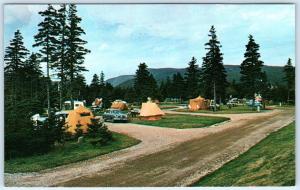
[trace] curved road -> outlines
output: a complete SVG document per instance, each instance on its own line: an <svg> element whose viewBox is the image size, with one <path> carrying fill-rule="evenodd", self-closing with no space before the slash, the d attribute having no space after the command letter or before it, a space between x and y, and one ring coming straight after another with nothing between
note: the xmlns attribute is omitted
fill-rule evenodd
<svg viewBox="0 0 300 190"><path fill-rule="evenodd" d="M109 124L109 129L114 131L123 133L142 140L141 144L119 151L118 151L89 160L50 169L35 173L15 174L5 174L5 186L80 186L84 187L103 186L187 186L193 183L208 173L215 170L244 152L264 138L270 133L284 127L295 119L295 115L294 110L276 110L263 113L239 114L213 114L215 116L221 116L230 117L231 121L207 128L193 129L177 129L153 127L133 124ZM212 115L212 114L200 114L192 113L196 115ZM172 111L166 111L170 113L175 113ZM183 114L191 114L189 113L180 113Z"/></svg>

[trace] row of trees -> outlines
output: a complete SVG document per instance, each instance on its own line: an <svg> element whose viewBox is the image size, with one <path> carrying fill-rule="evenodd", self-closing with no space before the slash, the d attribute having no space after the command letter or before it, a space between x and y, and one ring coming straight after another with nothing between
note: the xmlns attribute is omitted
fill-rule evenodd
<svg viewBox="0 0 300 190"><path fill-rule="evenodd" d="M44 19L38 25L38 29L37 33L34 37L34 42L33 47L38 48L38 52L31 52L25 47L21 32L17 30L5 51L5 66L4 70L5 82L5 155L6 159L14 157L46 152L51 149L58 136L57 134L61 129L57 122L54 122L51 113L50 108L57 104L61 107L63 101L67 98L73 100L77 90L82 88L85 83L84 78L80 73L86 69L83 67L84 55L90 51L83 47L87 43L80 37L84 34L84 30L80 27L81 18L77 16L76 6L73 4L63 4L56 7L55 9L52 5L48 5L47 9L38 13ZM44 107L47 107L49 119L42 128L37 128L32 125L30 118L33 114L45 112ZM41 63L46 63L46 71L45 77L41 69ZM59 83L51 81L52 73L59 78Z"/></svg>

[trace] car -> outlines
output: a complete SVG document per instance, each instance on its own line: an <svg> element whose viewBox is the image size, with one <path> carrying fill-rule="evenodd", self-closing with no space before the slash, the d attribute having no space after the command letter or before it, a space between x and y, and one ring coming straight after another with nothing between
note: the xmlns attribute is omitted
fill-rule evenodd
<svg viewBox="0 0 300 190"><path fill-rule="evenodd" d="M259 107L257 106L262 107L262 103L258 101L256 101L255 99L254 104L253 106L253 100L252 99L246 102L246 104L250 107L255 106L253 107Z"/></svg>
<svg viewBox="0 0 300 190"><path fill-rule="evenodd" d="M233 98L231 99L227 102L227 106L232 107L238 106L236 105L239 103L237 98Z"/></svg>
<svg viewBox="0 0 300 190"><path fill-rule="evenodd" d="M116 109L108 109L104 112L103 116L102 116L104 121L109 121L114 122L119 121L128 122L128 115L120 110Z"/></svg>

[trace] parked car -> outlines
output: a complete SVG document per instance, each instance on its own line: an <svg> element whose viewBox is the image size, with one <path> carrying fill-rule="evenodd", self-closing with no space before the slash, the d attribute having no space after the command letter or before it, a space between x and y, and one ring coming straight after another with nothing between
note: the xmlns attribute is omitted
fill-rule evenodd
<svg viewBox="0 0 300 190"><path fill-rule="evenodd" d="M233 98L231 99L227 102L227 106L232 107L238 106L236 105L239 103L237 98Z"/></svg>
<svg viewBox="0 0 300 190"><path fill-rule="evenodd" d="M258 107L258 106L262 107L262 103L258 101L255 101L254 103L254 107ZM250 100L246 102L247 105L251 107L253 106L253 100Z"/></svg>
<svg viewBox="0 0 300 190"><path fill-rule="evenodd" d="M127 122L128 120L128 115L120 110L116 109L108 109L104 112L103 116L103 120L105 121L109 121L113 122L120 121Z"/></svg>

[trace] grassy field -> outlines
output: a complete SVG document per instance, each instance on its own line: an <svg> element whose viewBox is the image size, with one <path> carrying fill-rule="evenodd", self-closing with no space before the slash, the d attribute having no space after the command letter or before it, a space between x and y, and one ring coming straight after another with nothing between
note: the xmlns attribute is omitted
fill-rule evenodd
<svg viewBox="0 0 300 190"><path fill-rule="evenodd" d="M232 107L230 110L227 106L223 106L220 108L222 109L215 112L214 112L210 110L203 110L193 111L193 112L198 113L203 113L220 114L232 114L249 113L257 113L257 111L256 110L252 110L252 108L247 106L242 106ZM185 112L191 112L189 109L178 109L174 111ZM269 110L261 110L261 112L264 112Z"/></svg>
<svg viewBox="0 0 300 190"><path fill-rule="evenodd" d="M217 117L197 116L178 114L166 114L161 120L153 121L141 120L137 118L134 118L130 121L133 123L146 125L162 127L171 128L183 129L190 128L201 128L209 126L218 123L228 120L229 120L229 118L221 117Z"/></svg>
<svg viewBox="0 0 300 190"><path fill-rule="evenodd" d="M29 157L12 159L5 162L5 166L4 170L9 173L24 172L32 172L54 167L71 163L91 158L129 147L139 143L140 141L136 139L117 133L112 133L115 140L108 145L100 147L94 146L90 144L87 140L81 144L77 144L77 142L67 142L64 147L57 147L53 150L46 154L42 155L37 155Z"/></svg>
<svg viewBox="0 0 300 190"><path fill-rule="evenodd" d="M203 178L193 186L291 186L295 185L295 122L280 130L271 134L265 139L240 156L236 159L226 164L222 168Z"/></svg>

